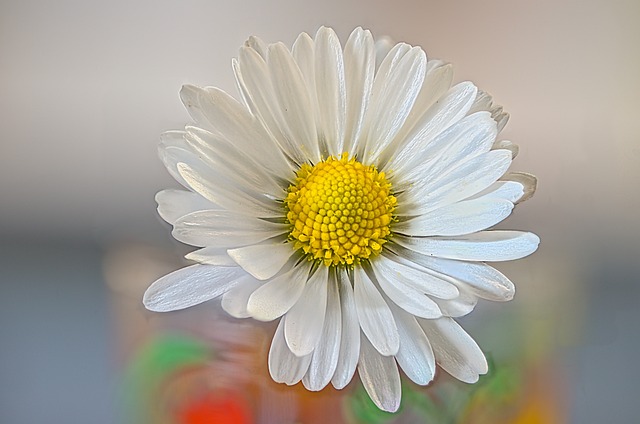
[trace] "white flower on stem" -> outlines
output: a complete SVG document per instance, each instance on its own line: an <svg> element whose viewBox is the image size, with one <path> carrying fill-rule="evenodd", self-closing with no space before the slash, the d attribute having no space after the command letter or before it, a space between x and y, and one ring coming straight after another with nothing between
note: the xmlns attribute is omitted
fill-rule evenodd
<svg viewBox="0 0 640 424"><path fill-rule="evenodd" d="M393 45L387 38L376 45L370 32L357 27L343 48L333 30L321 27L314 38L301 33L290 50L283 43L267 44L252 36L232 63L241 100L214 87L183 86L181 97L195 123L163 135L159 153L170 174L187 189L158 192L159 214L172 225L174 238L200 248L186 257L198 263L160 278L145 292L144 303L152 311L171 311L185 308L222 296L222 307L232 316L267 321L280 320L269 351L269 369L273 380L291 385L301 381L308 390L319 391L330 383L339 390L347 385L357 369L364 387L379 409L397 411L401 394L398 364L415 383L425 385L433 380L437 365L461 381L472 383L488 370L486 359L477 344L453 319L471 313L479 298L505 302L515 295L512 281L484 262L519 259L535 251L540 239L530 232L487 230L509 216L515 204L533 194L536 178L528 174L506 173L518 148L511 142L495 141L508 116L469 81L452 85L452 66L437 60L428 60L422 49L403 43Z"/></svg>

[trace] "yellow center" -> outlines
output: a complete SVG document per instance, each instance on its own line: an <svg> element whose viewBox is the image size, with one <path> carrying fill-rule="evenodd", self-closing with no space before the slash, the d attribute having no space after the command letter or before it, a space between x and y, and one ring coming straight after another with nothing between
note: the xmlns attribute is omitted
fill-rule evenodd
<svg viewBox="0 0 640 424"><path fill-rule="evenodd" d="M352 265L379 253L391 234L390 227L396 202L383 172L378 172L374 166L366 166L344 153L340 159L331 157L313 166L304 163L297 174L295 184L290 186L285 201L287 209L287 220L293 226L288 238L293 244L294 249L301 249L313 260L322 261L326 266L335 265Z"/></svg>

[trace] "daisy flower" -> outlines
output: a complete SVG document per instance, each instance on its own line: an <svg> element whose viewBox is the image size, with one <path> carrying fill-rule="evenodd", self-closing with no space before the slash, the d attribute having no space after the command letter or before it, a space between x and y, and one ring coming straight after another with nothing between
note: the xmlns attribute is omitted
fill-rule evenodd
<svg viewBox="0 0 640 424"><path fill-rule="evenodd" d="M333 30L322 27L313 38L303 32L290 49L282 43L268 44L253 36L242 47L232 65L240 95L238 100L216 87L183 86L181 98L195 123L163 135L159 153L170 174L187 189L158 192L159 214L173 226L173 237L198 249L186 256L197 263L160 278L145 292L144 305L152 311L174 311L220 297L224 309L234 317L279 322L269 351L268 366L273 380L290 385L300 382L312 392L331 384L338 389L346 387L356 370L369 396L382 410L397 411L401 399L399 365L410 380L424 386L433 380L437 364L455 378L472 384L488 369L482 350L454 319L472 311L480 298L505 302L515 295L512 281L484 262L514 260L533 253L540 239L530 232L486 230L508 217L515 205L535 191L535 178L527 173L506 173L518 149L512 142L495 141L508 116L469 81L452 85L452 66L438 60L428 60L422 48L383 39L376 43L369 31L356 28L343 47Z"/></svg>

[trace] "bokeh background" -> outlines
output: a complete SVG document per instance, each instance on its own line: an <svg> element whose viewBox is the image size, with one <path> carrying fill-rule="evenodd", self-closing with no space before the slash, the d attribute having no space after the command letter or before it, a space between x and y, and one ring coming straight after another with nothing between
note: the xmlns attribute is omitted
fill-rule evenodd
<svg viewBox="0 0 640 424"><path fill-rule="evenodd" d="M224 1L218 0L156 1L4 0L0 2L0 423L48 423L193 422L204 417L221 422L401 422L628 423L637 421L640 342L640 189L640 3L636 0L446 1ZM176 186L157 159L156 146L160 132L181 127L189 119L177 96L182 84L216 85L236 94L230 62L248 35L291 44L300 31L314 33L320 25L332 26L343 41L356 25L423 47L429 55L455 64L456 81L472 80L512 114L503 136L521 145L513 169L531 172L540 177L537 196L522 205L500 227L533 230L543 238L539 251L530 258L497 266L517 283L517 298L506 305L483 304L463 324L491 357L493 371L475 388L441 377L426 390L406 385L402 417L381 415L372 411L356 384L339 394L330 389L310 398L302 390L273 387L265 376L264 353L271 329L245 321L227 321L213 302L181 313L158 316L144 311L139 300L146 286L158 276L180 266L186 248L171 240L169 229L155 214L154 194L163 188Z"/></svg>

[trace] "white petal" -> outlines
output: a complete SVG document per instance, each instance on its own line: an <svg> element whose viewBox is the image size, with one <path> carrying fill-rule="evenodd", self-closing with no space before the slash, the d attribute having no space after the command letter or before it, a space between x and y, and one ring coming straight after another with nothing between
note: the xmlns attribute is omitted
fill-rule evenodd
<svg viewBox="0 0 640 424"><path fill-rule="evenodd" d="M280 321L273 338L269 353L268 363L270 374L274 381L280 383L284 383L288 385L294 385L300 381L308 369L311 359L311 354L300 357L293 354L287 345L284 335L284 319Z"/></svg>
<svg viewBox="0 0 640 424"><path fill-rule="evenodd" d="M257 130L253 124L252 118L248 111L238 102L228 94L222 90L212 87L203 88L190 85L184 85L181 91L190 93L190 96L197 95L198 102L209 124L205 128L213 130L239 142L246 142L248 138L255 135Z"/></svg>
<svg viewBox="0 0 640 424"><path fill-rule="evenodd" d="M184 190L167 189L161 191L156 194L155 199L158 205L158 214L167 222L173 225L177 219L192 212L207 209L215 209L217 206L212 203L198 194L193 192Z"/></svg>
<svg viewBox="0 0 640 424"><path fill-rule="evenodd" d="M301 33L292 46L292 54L301 72L310 100L310 109L306 112L315 120L316 132L321 126L319 115L319 107L316 88L315 65L315 44L313 39L306 33ZM314 134L314 141L317 139Z"/></svg>
<svg viewBox="0 0 640 424"><path fill-rule="evenodd" d="M512 299L515 292L515 288L512 282L504 275L492 267L486 264L477 262L466 262L432 257L424 255L393 245L393 249L400 249L397 253L411 261L421 265L427 268L452 277L456 280L459 287L463 287L470 290L479 297L494 301L507 301Z"/></svg>
<svg viewBox="0 0 640 424"><path fill-rule="evenodd" d="M227 252L232 259L246 271L257 279L264 280L271 278L278 272L295 252L290 243L266 243L232 249Z"/></svg>
<svg viewBox="0 0 640 424"><path fill-rule="evenodd" d="M451 318L443 318L435 320L420 320L420 323L430 341L435 354L437 363L447 372L459 380L468 383L474 383L479 379L479 375L484 374L488 371L488 366L484 355L474 340Z"/></svg>
<svg viewBox="0 0 640 424"><path fill-rule="evenodd" d="M342 144L344 128L345 106L345 78L342 48L335 32L331 28L321 27L317 32L315 39L315 83L318 105L318 135L319 141L327 146L329 155L338 156L343 152Z"/></svg>
<svg viewBox="0 0 640 424"><path fill-rule="evenodd" d="M401 257L389 254L386 252L371 263L377 274L384 275L392 284L400 286L409 286L418 291L437 298L448 299L455 298L458 294L458 290L454 284L447 277L434 272L417 264L406 261Z"/></svg>
<svg viewBox="0 0 640 424"><path fill-rule="evenodd" d="M383 355L387 356L396 354L399 347L399 335L391 311L378 290L361 267L354 268L354 298L359 322L363 332L379 352Z"/></svg>
<svg viewBox="0 0 640 424"><path fill-rule="evenodd" d="M502 113L499 115L494 117L495 121L496 120L498 132L502 132L502 131L508 122L510 115L507 113ZM518 150L518 146L514 144L512 147L506 147L514 153L514 159L516 155L517 157Z"/></svg>
<svg viewBox="0 0 640 424"><path fill-rule="evenodd" d="M430 344L424 332L413 316L396 307L392 307L392 311L397 324L400 337L400 347L396 357L399 365L410 379L417 384L422 385L427 385L434 379L436 365L435 362L435 357Z"/></svg>
<svg viewBox="0 0 640 424"><path fill-rule="evenodd" d="M298 301L289 311L285 316L285 326L284 331L287 344L295 356L304 356L311 353L315 349L322 334L325 318L327 301L328 267L320 266L307 282L303 292Z"/></svg>
<svg viewBox="0 0 640 424"><path fill-rule="evenodd" d="M454 236L467 234L487 229L508 217L513 209L513 203L502 199L480 198L478 199L458 202L399 223L394 226L394 232L400 233L411 236Z"/></svg>
<svg viewBox="0 0 640 424"><path fill-rule="evenodd" d="M265 283L251 295L248 302L247 309L253 318L262 321L271 321L285 314L299 299L307 283L311 263L306 261L298 265L288 272L278 276L271 280Z"/></svg>
<svg viewBox="0 0 640 424"><path fill-rule="evenodd" d="M180 174L193 190L212 202L238 214L264 218L277 218L283 216L283 212L280 206L274 201L269 199L265 196L258 198L243 192L236 186L219 174L210 168L201 168L199 169L184 163L178 163L177 167Z"/></svg>
<svg viewBox="0 0 640 424"><path fill-rule="evenodd" d="M160 146L159 150L161 150L161 147L177 147L185 149L187 148L184 138L185 134L185 131L179 130L169 130L161 133L160 138Z"/></svg>
<svg viewBox="0 0 640 424"><path fill-rule="evenodd" d="M187 84L182 87L180 93L180 97L185 108L196 124L203 126L209 126L209 122L201 107L199 98L200 94L200 88L192 85Z"/></svg>
<svg viewBox="0 0 640 424"><path fill-rule="evenodd" d="M459 296L454 299L450 299L446 300L442 299L435 299L439 306L444 316L453 317L459 317L464 316L473 311L478 302L478 296L471 291L468 287L459 287L460 292Z"/></svg>
<svg viewBox="0 0 640 424"><path fill-rule="evenodd" d="M368 107L374 78L375 64L375 55L373 38L370 32L357 27L351 34L345 46L344 55L344 64L346 96L346 107L345 130L343 146L343 150L348 152L357 150L355 143L360 137L365 113Z"/></svg>
<svg viewBox="0 0 640 424"><path fill-rule="evenodd" d="M305 157L316 164L320 159L320 153L316 139L316 128L308 91L301 72L287 48L281 43L269 45L267 64L269 68L274 94L277 100L280 113L278 124L289 144L296 145L302 151Z"/></svg>
<svg viewBox="0 0 640 424"><path fill-rule="evenodd" d="M286 233L288 229L286 225L271 222L250 217L239 217L236 213L222 210L205 210L193 212L184 216L176 221L172 235L178 240L191 245L224 248L230 248L259 243L267 239Z"/></svg>
<svg viewBox="0 0 640 424"><path fill-rule="evenodd" d="M146 291L143 298L143 303L148 310L159 312L165 312L187 308L217 297L229 290L244 273L240 267L221 267L196 264L173 272L162 277L154 282Z"/></svg>
<svg viewBox="0 0 640 424"><path fill-rule="evenodd" d="M505 173L511 163L511 156L509 152L504 150L494 150L479 155L464 162L454 169L435 180L425 180L397 196L400 205L397 211L399 215L413 216L420 215L469 197L483 190L492 184Z"/></svg>
<svg viewBox="0 0 640 424"><path fill-rule="evenodd" d="M492 96L482 90L478 90L476 97L471 108L470 109L469 114L471 114L480 111L490 111L492 106L493 101Z"/></svg>
<svg viewBox="0 0 640 424"><path fill-rule="evenodd" d="M284 159L270 163L270 157L264 156L256 156L257 151L253 149L249 150L242 150L233 142L223 137L197 127L186 126L185 143L213 168L224 174L229 179L239 186L250 188L252 192L259 194L267 194L273 198L284 198L286 184L280 184L276 181L283 167Z"/></svg>
<svg viewBox="0 0 640 424"><path fill-rule="evenodd" d="M367 146L363 158L366 162L376 162L381 151L390 144L404 123L411 110L423 84L426 67L426 55L422 49L414 47L398 60L395 66L390 66L386 74L380 72L376 75L372 92L371 105L367 112L366 123L368 131L367 136L369 140L374 140L376 144ZM380 70L382 71L386 63L382 63Z"/></svg>
<svg viewBox="0 0 640 424"><path fill-rule="evenodd" d="M434 237L424 238L409 238L399 235L394 240L398 243L412 250L425 255L458 260L479 261L504 261L518 259L532 254L537 248L540 240L535 234L526 232L512 231L485 231L464 236L445 238Z"/></svg>
<svg viewBox="0 0 640 424"><path fill-rule="evenodd" d="M178 172L178 163L198 164L198 166L204 166L203 161L193 152L189 148L184 139L185 131L167 131L161 135L161 141L158 146L158 153L159 157L170 174L175 180L186 188L190 189L189 185Z"/></svg>
<svg viewBox="0 0 640 424"><path fill-rule="evenodd" d="M503 199L515 204L524 194L524 187L521 183L513 181L497 181L484 190L469 198L470 199L484 198L485 199Z"/></svg>
<svg viewBox="0 0 640 424"><path fill-rule="evenodd" d="M246 275L240 279L236 285L234 286L222 296L221 306L227 313L236 318L247 318L251 316L247 309L248 300L251 294L263 284L263 282L254 278L250 275Z"/></svg>
<svg viewBox="0 0 640 424"><path fill-rule="evenodd" d="M377 64L370 87L365 87L369 90L364 94L368 97L367 106L363 119L362 128L358 139L354 140L354 155L369 163L367 149L371 150L375 146L366 146L370 143L374 143L369 135L371 127L375 120L375 116L381 112L380 109L381 105L374 99L374 91L377 93L376 98L381 94L380 90L384 87L389 75L397 66L403 57L411 50L411 46L405 43L399 43L389 48L390 49L381 60L381 64L376 57Z"/></svg>
<svg viewBox="0 0 640 424"><path fill-rule="evenodd" d="M227 249L214 247L205 247L192 252L184 256L186 259L203 264L221 266L238 266L227 253Z"/></svg>
<svg viewBox="0 0 640 424"><path fill-rule="evenodd" d="M410 113L401 130L399 131L394 140L385 153L384 162L388 161L395 153L398 147L403 145L409 133L415 126L434 103L450 89L453 76L453 66L436 60L429 60L427 63L427 68L423 84L420 92Z"/></svg>
<svg viewBox="0 0 640 424"><path fill-rule="evenodd" d="M236 83L236 87L240 95L240 99L242 103L252 115L256 113L256 108L251 99L242 80L242 75L240 71L240 66L238 63L238 59L234 57L231 60L231 67L233 70L233 75L235 78Z"/></svg>
<svg viewBox="0 0 640 424"><path fill-rule="evenodd" d="M537 186L537 178L533 175L528 173L520 172L510 172L501 179L508 181L514 181L520 183L524 188L524 194L518 199L516 203L520 203L525 201L532 197L536 190Z"/></svg>
<svg viewBox="0 0 640 424"><path fill-rule="evenodd" d="M408 183L418 180L434 180L467 159L489 151L493 145L497 132L495 123L491 118L488 112L479 112L462 119L443 131L426 145L418 158L414 158L416 164L402 173L402 180Z"/></svg>
<svg viewBox="0 0 640 424"><path fill-rule="evenodd" d="M306 33L301 33L292 46L292 54L305 80L312 102L315 108L317 101L315 95L315 47L313 39Z"/></svg>
<svg viewBox="0 0 640 424"><path fill-rule="evenodd" d="M267 55L267 50L268 46L263 40L256 36L251 36L245 41L244 45L254 50L262 57L266 59Z"/></svg>
<svg viewBox="0 0 640 424"><path fill-rule="evenodd" d="M392 49L396 45L391 37L387 36L383 36L375 40L375 53L376 69L379 68L382 62Z"/></svg>
<svg viewBox="0 0 640 424"><path fill-rule="evenodd" d="M241 99L244 106L249 110L251 114L256 115L257 113L257 109L250 95L247 90L240 70L240 66L237 58L232 58L232 67L235 79L237 89L240 94Z"/></svg>
<svg viewBox="0 0 640 424"><path fill-rule="evenodd" d="M333 385L336 389L342 389L350 382L354 374L357 364L360 351L360 327L358 319L352 285L347 276L346 271L339 269L338 274L339 295L341 314L341 331L340 350L335 373L331 381Z"/></svg>
<svg viewBox="0 0 640 424"><path fill-rule="evenodd" d="M203 127L221 134L231 134L238 135L242 134L246 137L245 131L252 127L242 128L243 123L252 122L251 116L245 108L231 96L222 90L214 87L200 87L187 84L182 87L181 93L189 93L188 97L197 97L197 101L210 125Z"/></svg>
<svg viewBox="0 0 640 424"><path fill-rule="evenodd" d="M429 297L412 286L405 283L405 276L394 269L380 267L381 258L376 258L375 263L371 265L378 271L374 274L378 283L386 295L397 305L408 312L414 315L425 318L437 318L443 316L437 304ZM388 264L393 262L387 260Z"/></svg>
<svg viewBox="0 0 640 424"><path fill-rule="evenodd" d="M260 159L260 163L275 164L272 171L287 170L288 163L275 141L265 130L257 119L240 103L225 92L214 87L207 87L202 95L202 102L208 117L214 129L235 145L242 151L251 151L251 157Z"/></svg>
<svg viewBox="0 0 640 424"><path fill-rule="evenodd" d="M380 64L376 66L377 70L375 78L379 80L378 84L381 84L383 79L387 78L389 73L395 68L403 57L411 50L412 46L406 43L399 43L391 46L390 47L381 58L382 60ZM376 50L378 47L378 43L376 40ZM379 51L376 51L376 56L378 55ZM377 61L378 57L376 57Z"/></svg>
<svg viewBox="0 0 640 424"><path fill-rule="evenodd" d="M420 157L420 152L433 138L465 116L472 104L478 89L471 82L463 82L453 87L431 107L422 116L408 135L404 145L399 147L396 155L389 163L388 168L400 172L415 166L415 160Z"/></svg>
<svg viewBox="0 0 640 424"><path fill-rule="evenodd" d="M256 109L256 113L258 117L271 136L287 154L291 158L299 164L305 162L306 158L296 143L292 143L285 135L281 126L283 120L270 79L270 75L269 68L264 59L257 54L254 50L247 48L241 48L238 60L238 71L243 86L247 95Z"/></svg>
<svg viewBox="0 0 640 424"><path fill-rule="evenodd" d="M309 390L314 391L318 391L324 388L330 381L336 369L340 350L341 330L342 326L341 319L340 301L337 282L334 274L329 281L328 288L327 307L322 335L317 347L313 351L311 363L307 373L302 380L305 387Z"/></svg>
<svg viewBox="0 0 640 424"><path fill-rule="evenodd" d="M388 412L396 412L400 406L401 396L401 385L400 378L396 363L393 356L383 356L374 348L366 337L362 334L361 339L361 348L360 359L358 365L358 372L363 385L372 401L381 409Z"/></svg>
<svg viewBox="0 0 640 424"><path fill-rule="evenodd" d="M498 132L501 132L508 121L509 115L505 112L503 110L502 106L493 103L493 98L487 93L479 90L473 105L470 110L469 114L479 111L489 111L497 124ZM514 158L517 153L517 146L514 145L516 148L514 154ZM510 149L506 147L495 147L498 148L505 148Z"/></svg>
<svg viewBox="0 0 640 424"><path fill-rule="evenodd" d="M494 105L493 98L490 94L482 90L478 90L477 96L469 113L474 113L478 111L496 111L499 109L503 109L498 105Z"/></svg>
<svg viewBox="0 0 640 424"><path fill-rule="evenodd" d="M508 301L514 298L515 292L515 286L504 274L489 265L482 263L477 263L456 261L438 260L438 266L442 267L442 271L445 271L465 284L465 285L474 294L482 298L493 301Z"/></svg>
<svg viewBox="0 0 640 424"><path fill-rule="evenodd" d="M193 192L191 185L182 176L179 171L179 164L189 164L194 167L201 168L206 167L206 164L194 153L187 147L183 148L172 146L166 146L161 142L158 149L160 158L172 177L183 186Z"/></svg>

